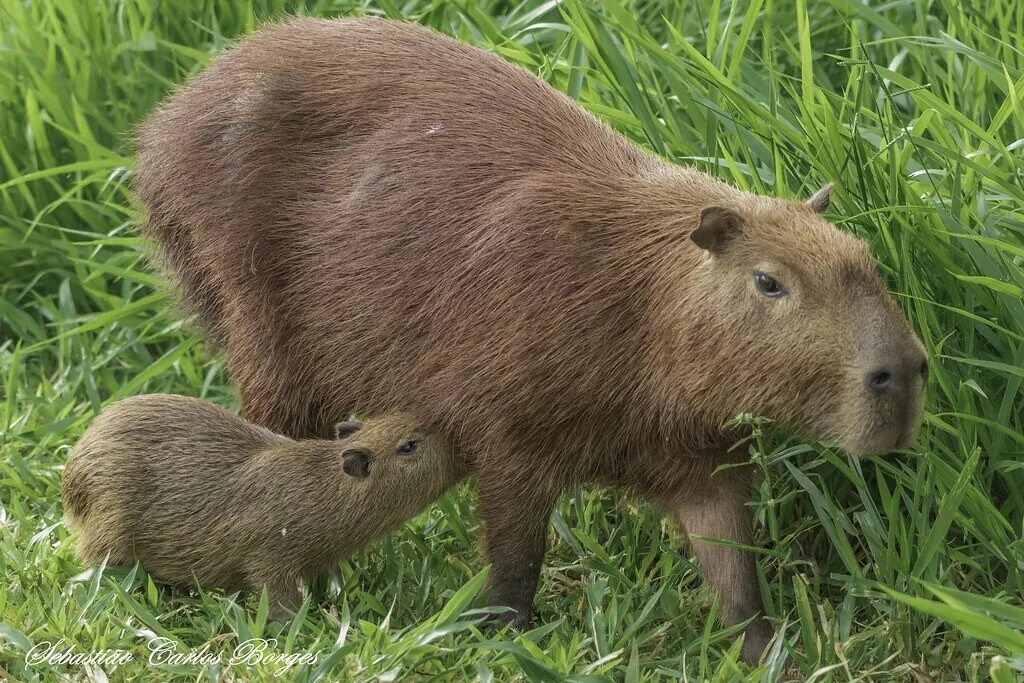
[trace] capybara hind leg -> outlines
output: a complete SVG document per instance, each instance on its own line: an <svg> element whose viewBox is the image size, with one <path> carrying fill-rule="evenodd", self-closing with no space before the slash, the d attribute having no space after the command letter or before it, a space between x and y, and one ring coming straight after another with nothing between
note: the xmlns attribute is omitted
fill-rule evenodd
<svg viewBox="0 0 1024 683"><path fill-rule="evenodd" d="M93 566L105 565L110 566L130 567L135 564L136 559L127 544L127 535L116 531L115 532L101 533L94 534L82 532L76 544L76 551L80 558L87 564Z"/></svg>
<svg viewBox="0 0 1024 683"><path fill-rule="evenodd" d="M763 611L756 576L756 557L752 552L721 544L693 539L692 548L704 573L707 585L718 595L720 618L723 624L730 625L754 618L746 629L742 653L743 660L756 665L773 633L769 624L759 613ZM674 501L672 505L676 518L687 534L721 539L748 545L752 542L752 516L746 504L750 493L750 476L735 470L728 470L712 475L707 485L699 484L685 496Z"/></svg>
<svg viewBox="0 0 1024 683"><path fill-rule="evenodd" d="M479 486L479 510L485 525L486 550L491 566L489 577L489 605L510 607L514 611L496 615L494 621L500 623L511 623L517 628L526 628L531 622L533 600L537 587L546 546L546 535L551 512L558 494L545 489L533 489L511 481L490 482L481 474Z"/></svg>

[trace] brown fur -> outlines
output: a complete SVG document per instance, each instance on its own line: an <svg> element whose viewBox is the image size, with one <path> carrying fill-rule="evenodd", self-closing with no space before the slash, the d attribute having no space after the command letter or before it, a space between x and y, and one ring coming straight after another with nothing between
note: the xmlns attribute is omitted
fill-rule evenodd
<svg viewBox="0 0 1024 683"><path fill-rule="evenodd" d="M210 403L181 396L153 394L124 399L103 410L71 452L63 474L62 493L68 524L79 534L77 549L84 562L129 565L137 561L156 579L175 585L259 590L266 584L274 617L283 618L301 602L300 587L425 508L464 475L462 463L438 436L424 434L419 423L407 415L392 415L373 420L346 439L297 442L250 423ZM349 475L342 464L350 461L369 466L365 479ZM396 453L396 447L412 439L419 440L419 448L409 456Z"/></svg>
<svg viewBox="0 0 1024 683"><path fill-rule="evenodd" d="M534 76L492 55L412 24L383 21L298 19L265 28L221 56L144 123L139 140L138 192L148 211L146 227L188 302L226 354L248 418L293 436L314 434L348 411L409 411L429 419L475 462L490 559L493 602L513 606L525 623L538 577L550 507L560 492L587 482L625 486L664 506L689 532L749 541L748 478L740 469L711 477L733 436L720 432L721 423L741 411L762 414L809 435L834 440L852 453L880 453L912 442L920 419L923 349L879 278L866 246L819 216L829 199L827 188L808 204L750 195L690 168L677 167L642 151ZM697 543L695 549L722 601L722 617L729 624L755 615L760 604L750 555L726 546ZM777 277L790 294L775 301L758 292L752 274L760 269ZM754 660L771 632L758 620L748 630L744 656ZM891 365L893 381L885 392L866 389L865 374Z"/></svg>

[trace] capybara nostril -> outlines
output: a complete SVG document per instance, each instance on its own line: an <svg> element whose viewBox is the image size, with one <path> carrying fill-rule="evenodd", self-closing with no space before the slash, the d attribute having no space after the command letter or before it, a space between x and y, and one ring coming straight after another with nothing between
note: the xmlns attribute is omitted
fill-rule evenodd
<svg viewBox="0 0 1024 683"><path fill-rule="evenodd" d="M920 373L923 379L927 381L929 374L929 362L926 356L922 361L920 367Z"/></svg>
<svg viewBox="0 0 1024 683"><path fill-rule="evenodd" d="M868 387L874 391L881 393L887 392L891 390L894 384L892 373L886 368L879 368L868 373L866 382Z"/></svg>

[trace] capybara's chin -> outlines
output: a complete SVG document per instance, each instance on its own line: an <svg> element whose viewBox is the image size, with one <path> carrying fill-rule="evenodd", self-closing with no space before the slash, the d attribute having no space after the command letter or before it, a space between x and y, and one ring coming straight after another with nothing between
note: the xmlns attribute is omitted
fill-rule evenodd
<svg viewBox="0 0 1024 683"><path fill-rule="evenodd" d="M916 440L920 425L919 418L893 422L877 426L870 425L860 433L837 441L836 446L853 456L861 458L884 456L898 450L910 448Z"/></svg>

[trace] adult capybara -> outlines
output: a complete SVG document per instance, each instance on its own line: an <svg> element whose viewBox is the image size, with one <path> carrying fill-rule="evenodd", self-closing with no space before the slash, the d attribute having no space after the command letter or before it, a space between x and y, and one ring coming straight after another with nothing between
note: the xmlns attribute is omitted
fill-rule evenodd
<svg viewBox="0 0 1024 683"><path fill-rule="evenodd" d="M248 419L293 436L316 434L347 413L407 411L429 420L473 462L491 564L491 600L518 610L517 623L528 622L553 502L564 489L590 482L628 487L661 505L693 534L750 542L749 467L713 474L736 434L722 434L721 424L739 412L760 414L809 436L832 440L853 454L880 453L912 443L920 420L927 357L901 311L887 292L864 244L819 216L830 199L827 188L805 203L751 195L690 168L674 166L639 149L542 81L496 56L412 24L372 19L294 20L264 28L218 58L141 126L137 190L149 213L146 228L188 304L225 352ZM755 616L760 606L752 554L721 544L694 544L727 624ZM755 660L772 631L756 619L747 630L744 656Z"/></svg>
<svg viewBox="0 0 1024 683"><path fill-rule="evenodd" d="M409 415L394 414L361 423L340 422L336 440L293 441L206 402L182 396L155 394L124 399L103 410L70 453L62 478L62 495L69 526L79 534L77 549L84 562L129 565L138 561L155 579L175 585L259 590L266 585L273 617L283 620L301 603L301 586L419 512L465 475L462 460L437 436L425 433L420 423Z"/></svg>

